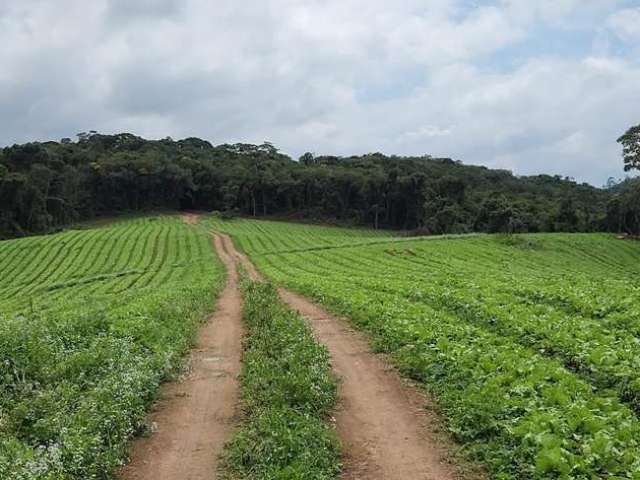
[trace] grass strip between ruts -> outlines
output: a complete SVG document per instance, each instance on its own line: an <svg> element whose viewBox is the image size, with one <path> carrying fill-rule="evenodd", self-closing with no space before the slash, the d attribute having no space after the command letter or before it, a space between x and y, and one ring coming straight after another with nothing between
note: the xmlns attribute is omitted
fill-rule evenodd
<svg viewBox="0 0 640 480"><path fill-rule="evenodd" d="M225 450L223 468L225 477L235 479L292 479L323 480L335 478L339 471L339 449L334 430L327 422L336 401L337 383L331 372L329 353L325 347L318 344L301 316L288 309L280 300L274 286L269 283L253 282L243 277L241 284L244 301L243 315L247 331L244 347L243 370L241 377L242 401L244 420Z"/></svg>

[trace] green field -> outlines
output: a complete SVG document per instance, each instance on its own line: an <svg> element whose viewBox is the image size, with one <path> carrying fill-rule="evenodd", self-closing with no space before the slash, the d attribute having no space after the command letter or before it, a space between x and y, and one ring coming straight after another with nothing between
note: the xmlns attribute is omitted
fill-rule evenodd
<svg viewBox="0 0 640 480"><path fill-rule="evenodd" d="M391 239L369 232L268 222L226 221L211 217L206 223L210 229L230 233L263 273L276 282L310 296L334 311L349 316L356 325L370 332L377 349L391 353L402 370L435 394L457 439L465 444L470 455L483 461L495 478L640 478L640 284L640 245L600 234L578 235L556 234L511 236L474 236L454 238Z"/></svg>
<svg viewBox="0 0 640 480"><path fill-rule="evenodd" d="M204 218L202 224L212 230L231 234L237 247L253 255L257 255L321 249L372 243L390 240L391 232L360 229L312 225L259 220L234 220L230 221L222 220L215 216Z"/></svg>
<svg viewBox="0 0 640 480"><path fill-rule="evenodd" d="M388 354L404 374L416 380L435 396L447 425L468 456L485 464L493 479L585 478L640 479L640 244L603 234L474 235L399 239L386 232L204 216L199 225L188 225L176 216L161 216L128 220L51 235L0 242L0 375L0 479L105 479L125 457L127 441L140 430L160 383L175 372L223 283L224 271L211 246L210 232L227 232L270 281L307 295L369 333L374 348ZM241 386L244 417L224 456L228 472L234 478L331 478L337 473L339 448L326 421L336 400L336 387L325 348L315 343L307 326L279 302L273 286L244 281L242 287L247 335Z"/></svg>
<svg viewBox="0 0 640 480"><path fill-rule="evenodd" d="M215 294L222 284L223 270L212 251L209 235L202 230L186 225L177 217L154 217L118 222L102 228L71 230L59 234L0 242L0 348L2 387L0 391L0 479L25 479L102 478L123 460L128 438L142 426L143 419L161 381L171 374L190 345L200 322L212 307Z"/></svg>

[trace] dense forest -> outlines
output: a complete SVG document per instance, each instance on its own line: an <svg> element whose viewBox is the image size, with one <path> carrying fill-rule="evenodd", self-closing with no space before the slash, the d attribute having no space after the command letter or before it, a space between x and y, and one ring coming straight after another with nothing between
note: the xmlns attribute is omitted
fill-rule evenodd
<svg viewBox="0 0 640 480"><path fill-rule="evenodd" d="M347 157L304 155L297 161L279 152L273 145L227 144L215 146L199 138L147 140L131 134L105 135L93 132L78 134L78 139L16 145L0 150L0 238L53 231L71 223L100 216L154 209L186 209L218 211L225 216L283 216L405 230L424 233L576 231L610 231L636 233L640 230L640 183L634 179L600 189L557 176L543 175L520 177L506 171L468 165L447 158L386 156L378 153Z"/></svg>

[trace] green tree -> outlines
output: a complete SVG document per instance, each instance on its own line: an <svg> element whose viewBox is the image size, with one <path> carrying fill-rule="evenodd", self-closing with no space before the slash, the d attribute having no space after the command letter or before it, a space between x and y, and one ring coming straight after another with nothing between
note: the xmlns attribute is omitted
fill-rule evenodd
<svg viewBox="0 0 640 480"><path fill-rule="evenodd" d="M316 163L316 160L313 153L309 152L307 152L300 156L299 161L300 163L305 165L308 166L312 165Z"/></svg>
<svg viewBox="0 0 640 480"><path fill-rule="evenodd" d="M623 148L624 170L627 171L634 169L640 170L640 124L632 127L616 141L621 144Z"/></svg>
<svg viewBox="0 0 640 480"><path fill-rule="evenodd" d="M493 233L514 233L523 229L523 227L518 210L504 195L497 195L485 199L480 208L480 213L478 217L478 223L476 230L486 231Z"/></svg>
<svg viewBox="0 0 640 480"><path fill-rule="evenodd" d="M318 220L339 219L344 222L380 227L440 233L476 231L515 231L596 230L637 231L638 202L633 183L610 184L608 190L579 184L558 176L541 175L520 178L507 171L462 164L449 158L388 156L381 153L349 156L317 156L306 152L297 163L268 142L258 145L237 143L214 146L199 138L149 140L127 133L108 135L90 131L79 135L77 142L34 142L0 149L0 236L4 237L52 231L80 219L134 210L167 209L229 210L246 215L287 215ZM625 140L629 156L637 146L631 130ZM606 206L616 196L617 203Z"/></svg>

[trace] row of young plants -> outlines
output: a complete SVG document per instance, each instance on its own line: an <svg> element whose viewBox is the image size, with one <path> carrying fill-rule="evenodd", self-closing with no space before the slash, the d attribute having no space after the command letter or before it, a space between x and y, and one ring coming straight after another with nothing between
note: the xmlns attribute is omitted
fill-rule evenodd
<svg viewBox="0 0 640 480"><path fill-rule="evenodd" d="M400 367L407 375L424 383L437 397L448 419L449 427L459 440L469 446L469 452L488 466L496 479L558 478L640 478L640 424L634 414L613 395L594 393L592 386L569 371L557 360L545 357L512 341L425 305L408 301L402 297L332 279L297 279L287 281L289 286L314 298L336 312L350 316L357 325L371 333L379 350L393 354Z"/></svg>
<svg viewBox="0 0 640 480"><path fill-rule="evenodd" d="M243 276L241 284L244 300L243 315L247 333L244 343L243 369L241 375L243 422L225 449L223 467L226 478L249 480L283 480L288 479L327 480L336 478L339 472L339 448L333 428L327 423L336 401L336 381L331 372L328 350L317 343L302 317L288 309L279 299L277 291L272 284L252 281Z"/></svg>
<svg viewBox="0 0 640 480"><path fill-rule="evenodd" d="M622 248L621 258L638 256L640 252L603 235L577 238L579 254L566 247L574 238L569 236L542 237L543 248L532 251L512 250L491 238L407 243L288 254L262 255L254 257L262 271L272 278L314 298L338 312L349 316L359 325L370 332L381 350L392 353L403 370L436 394L449 419L450 428L470 451L487 464L495 478L640 478L640 425L634 412L619 401L623 394L605 390L605 375L601 376L602 388L594 393L595 376L576 374L571 364L557 351L545 351L519 336L518 325L529 324L531 338L551 338L554 327L565 335L556 339L556 350L562 345L574 350L586 336L558 324L563 321L579 329L589 325L608 339L623 339L632 356L634 337L630 330L608 331L616 316L634 311L623 305L601 316L569 315L569 311L547 304L535 305L536 319L527 318L526 303L521 296L507 294L519 288L518 280L525 277L527 288L554 271L558 278L582 276L587 284L597 275L610 286L629 274L616 264L616 249ZM615 355L606 359L613 375L630 371ZM499 290L493 304L488 296L493 288ZM602 348L616 350L615 342ZM495 308L511 313L497 315Z"/></svg>
<svg viewBox="0 0 640 480"><path fill-rule="evenodd" d="M245 251L256 255L313 248L327 248L347 245L358 242L369 242L386 239L392 237L388 231L375 231L366 229L333 227L307 224L299 224L274 221L237 219L225 220L215 216L207 216L202 223L213 230L227 233L233 235L234 241L238 247Z"/></svg>
<svg viewBox="0 0 640 480"><path fill-rule="evenodd" d="M498 334L512 338L514 342L534 349L546 355L559 358L567 368L577 372L600 390L615 389L621 399L629 404L636 412L640 412L640 340L637 335L639 326L638 311L630 307L623 312L616 312L602 318L587 317L576 313L568 314L565 310L546 303L531 302L513 294L512 288L487 276L481 284L473 277L459 275L453 272L422 282L385 276L363 278L356 276L351 280L364 286L407 298L412 301L425 303L439 310L447 311L464 321L479 325ZM381 269L388 268L383 259L371 257L371 262L375 262Z"/></svg>
<svg viewBox="0 0 640 480"><path fill-rule="evenodd" d="M161 382L176 372L191 344L200 322L212 308L216 293L223 283L223 269L214 257L208 235L175 219L164 219L160 221L137 221L126 227L127 236L112 236L103 230L123 231L123 225L113 225L100 231L90 230L75 233L74 237L88 236L87 242L98 242L98 247L88 245L66 259L71 267L54 260L48 263L51 275L45 270L42 283L59 282L84 275L93 277L110 273L120 261L132 238L167 238L166 242L142 241L156 246L156 253L137 248L133 262L146 258L135 274L120 277L116 290L98 295L92 292L95 282L75 284L41 292L48 309L24 309L23 304L10 297L0 297L0 478L23 480L105 479L125 458L128 438L144 427L144 418ZM168 280L150 287L140 280L151 272ZM203 265L199 268L187 269L171 260L178 258ZM105 259L92 252L107 245L113 256ZM185 258L185 244L196 245ZM39 260L37 270L48 264ZM0 250L8 244L1 242Z"/></svg>
<svg viewBox="0 0 640 480"><path fill-rule="evenodd" d="M455 281L450 281L447 286L433 284L404 289L401 282L393 285L393 289L416 301L425 302L437 309L447 310L462 320L482 326L489 330L511 338L518 343L559 359L570 369L580 374L600 390L614 389L622 400L630 405L636 412L640 414L640 339L626 329L634 325L620 322L612 326L612 322L576 315L569 315L543 304L521 303L511 295L500 292L498 288L491 290L491 284L473 290L464 280L457 285Z"/></svg>
<svg viewBox="0 0 640 480"><path fill-rule="evenodd" d="M356 255L351 248L316 253L305 269L319 275L328 269L335 275L343 275L365 287L384 291L452 313L464 321L476 324L550 356L557 357L570 369L577 372L601 390L613 388L636 412L640 411L640 309L637 305L638 296L632 282L633 264L628 273L616 272L613 267L595 268L591 262L563 264L564 272L547 265L535 271L546 270L545 282L531 274L532 262L530 257L525 269L517 261L506 267L497 261L488 264L482 261L459 263L453 261L450 254L460 255L468 242L458 242L453 249L440 243L437 247L448 250L449 263L435 258L436 248L426 248L427 242L403 244L412 249L409 256L388 255L389 248L360 250ZM600 295L605 292L618 299L616 306L573 309L574 300L536 301L552 287L564 284L559 275L572 277L574 298L581 297L583 305L587 304L586 294L578 295L578 285L590 293L596 280L600 285ZM489 249L499 259L500 244L485 241L474 244L476 254ZM590 240L595 249L613 240L601 237ZM420 266L425 270L421 273L415 266ZM589 273L597 276L597 280L589 277ZM640 251L635 258L640 261ZM530 295L521 294L525 289Z"/></svg>
<svg viewBox="0 0 640 480"><path fill-rule="evenodd" d="M638 272L640 252L636 245L604 235L536 235L508 238L484 236L462 240L389 241L388 245L311 250L284 243L268 252L262 245L270 232L262 231L260 239L244 241L243 247L266 274L351 316L371 332L381 348L392 353L409 374L437 393L451 420L450 425L459 438L490 465L496 478L639 478L638 417L620 402L621 398L633 405L637 365ZM345 238L342 246L363 242ZM614 385L616 392L606 390Z"/></svg>
<svg viewBox="0 0 640 480"><path fill-rule="evenodd" d="M443 284L449 277L467 279L470 285L492 290L496 288L513 297L513 301L522 301L538 305L546 305L568 315L576 315L608 321L610 317L627 317L638 318L637 300L640 295L640 287L635 280L640 272L639 251L632 242L620 242L607 235L580 235L575 237L555 235L536 240L534 250L506 246L500 237L481 236L456 242L438 239L402 243L391 241L385 249L364 251L367 255L350 255L351 248L339 249L328 252L337 268L347 272L355 262L359 273L370 273L377 276L384 272L404 279L408 273L421 282L442 279ZM606 249L609 255L605 257L601 251ZM575 248L567 249L568 243Z"/></svg>
<svg viewBox="0 0 640 480"><path fill-rule="evenodd" d="M205 235L191 235L177 219L170 217L154 217L118 223L108 227L95 230L71 231L36 239L41 243L57 253L51 262L44 262L43 274L31 282L14 282L11 277L0 278L0 310L6 313L30 313L36 310L51 313L58 309L69 310L75 302L75 309L84 310L93 303L111 299L131 289L154 288L198 274L205 275L208 266L198 259L211 254L211 246ZM25 280L29 279L30 272L43 267L35 254L31 259L18 257L10 260L8 267L23 273ZM8 248L13 243L29 242L34 239L22 239L8 242Z"/></svg>

